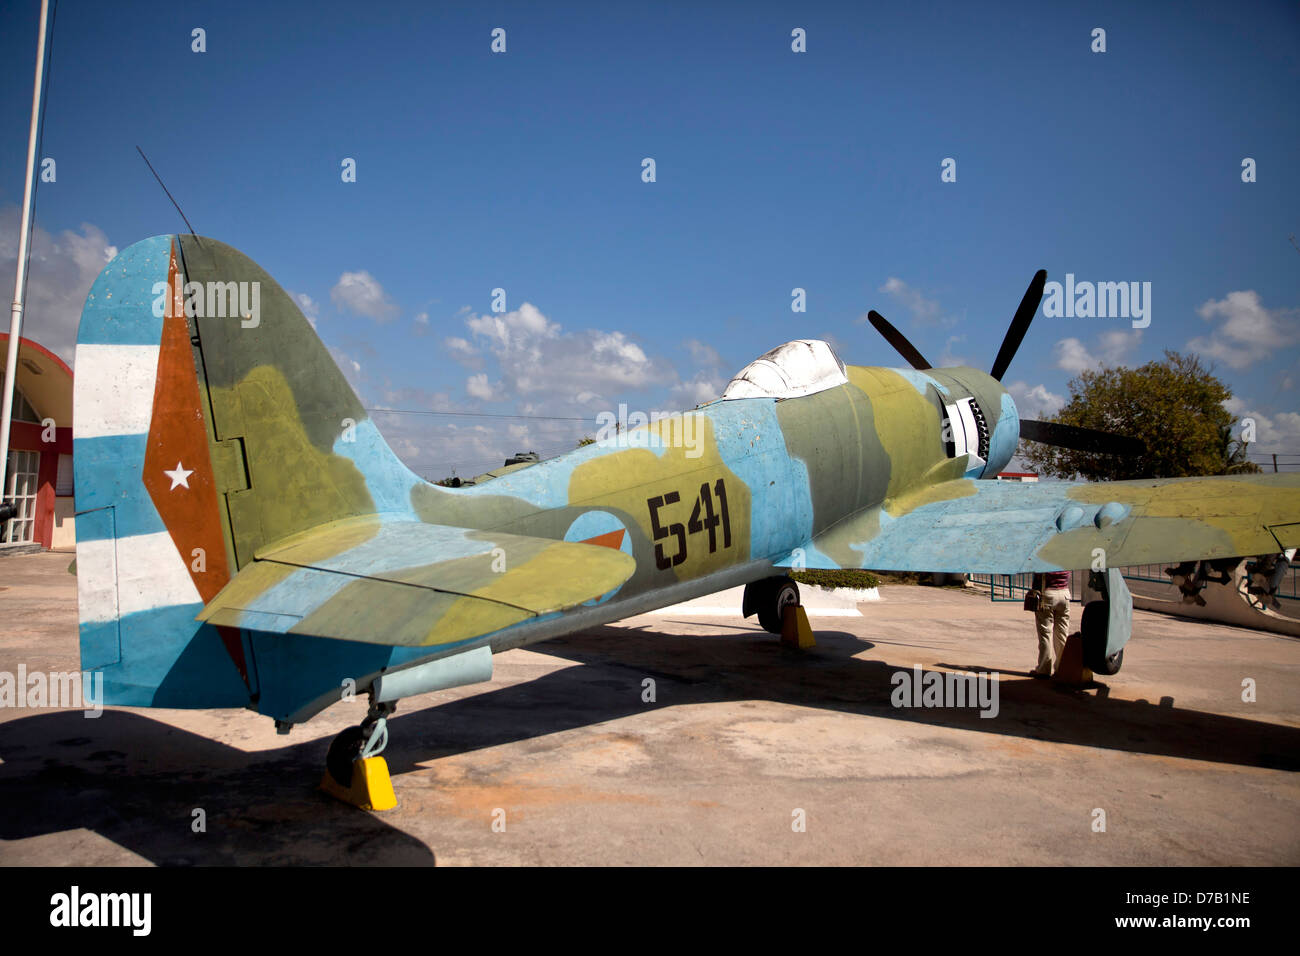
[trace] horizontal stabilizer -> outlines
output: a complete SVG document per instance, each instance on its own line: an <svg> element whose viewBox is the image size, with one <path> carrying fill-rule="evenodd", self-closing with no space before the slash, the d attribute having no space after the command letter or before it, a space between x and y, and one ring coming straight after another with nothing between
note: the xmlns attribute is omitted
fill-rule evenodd
<svg viewBox="0 0 1300 956"><path fill-rule="evenodd" d="M635 560L620 549L372 516L329 524L261 550L200 613L197 619L220 625L386 645L417 646L453 644L486 635L529 619L559 612L610 593L635 571Z"/></svg>

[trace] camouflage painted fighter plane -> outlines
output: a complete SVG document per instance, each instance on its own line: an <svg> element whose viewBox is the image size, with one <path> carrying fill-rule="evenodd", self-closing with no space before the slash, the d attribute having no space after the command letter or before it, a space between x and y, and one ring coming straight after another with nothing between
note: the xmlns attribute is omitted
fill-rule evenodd
<svg viewBox="0 0 1300 956"><path fill-rule="evenodd" d="M491 678L491 654L744 584L746 613L779 630L782 606L799 599L786 567L851 568L1004 573L1092 567L1100 548L1114 566L1265 553L1300 544L1300 475L1079 484L992 482L1023 436L1086 447L1122 439L1021 419L1000 379L1039 303L1044 273L1034 279L991 374L969 368L933 369L882 317L872 317L914 368L846 367L822 341L788 342L745 368L716 402L465 488L440 487L415 476L390 450L292 298L249 258L216 240L184 235L149 238L119 253L95 281L81 318L76 355L74 432L80 637L83 668L104 674L104 703L129 706L253 708L286 732L338 700L346 686L371 696L367 722L335 739L328 765L341 782L359 753L374 754L385 741L384 719L402 697Z"/></svg>

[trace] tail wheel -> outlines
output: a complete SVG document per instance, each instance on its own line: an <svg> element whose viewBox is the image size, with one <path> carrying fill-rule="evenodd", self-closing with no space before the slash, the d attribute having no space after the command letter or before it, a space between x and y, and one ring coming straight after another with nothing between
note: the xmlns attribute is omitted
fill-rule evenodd
<svg viewBox="0 0 1300 956"><path fill-rule="evenodd" d="M340 786L349 787L352 779L353 763L360 755L366 742L367 735L358 725L347 728L338 734L331 743L326 758L327 771Z"/></svg>
<svg viewBox="0 0 1300 956"><path fill-rule="evenodd" d="M767 631L774 634L781 634L783 629L783 613L786 606L800 604L798 584L790 578L776 578L770 580L758 608L759 623Z"/></svg>

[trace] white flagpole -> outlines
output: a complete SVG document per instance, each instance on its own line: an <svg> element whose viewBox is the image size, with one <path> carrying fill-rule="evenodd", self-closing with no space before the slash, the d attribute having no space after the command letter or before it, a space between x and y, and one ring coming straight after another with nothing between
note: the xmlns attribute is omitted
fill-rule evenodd
<svg viewBox="0 0 1300 956"><path fill-rule="evenodd" d="M45 65L48 0L42 0L40 13L38 43L27 156L26 174L15 282L4 384L3 405L0 411L0 520L0 530L8 523L3 507L8 477L8 453L17 365L24 307L34 191L34 180L42 88Z"/></svg>

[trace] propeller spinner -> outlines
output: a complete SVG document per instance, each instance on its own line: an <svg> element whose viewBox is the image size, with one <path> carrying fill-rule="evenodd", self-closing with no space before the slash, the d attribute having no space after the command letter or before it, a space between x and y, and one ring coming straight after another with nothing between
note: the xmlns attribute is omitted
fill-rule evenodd
<svg viewBox="0 0 1300 956"><path fill-rule="evenodd" d="M1060 423L1026 419L1020 419L1020 436L1028 440L1084 452L1138 456L1146 453L1145 445L1139 440L1111 433ZM991 377L1000 382L1010 365L1039 307L1047 278L1046 270L1040 269L1035 273L1010 324L990 372ZM869 321L912 367L918 370L928 370L932 367L915 346L894 326L875 310L868 312Z"/></svg>

